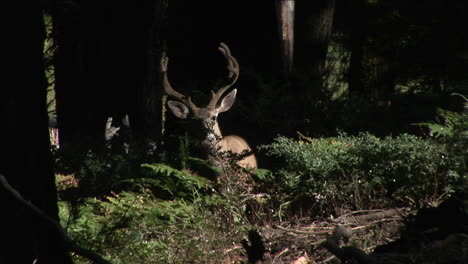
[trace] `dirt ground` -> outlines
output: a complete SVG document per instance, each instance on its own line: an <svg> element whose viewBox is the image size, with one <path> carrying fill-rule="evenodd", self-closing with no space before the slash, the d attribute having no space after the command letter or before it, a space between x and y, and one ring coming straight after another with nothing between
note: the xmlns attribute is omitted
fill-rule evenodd
<svg viewBox="0 0 468 264"><path fill-rule="evenodd" d="M285 224L274 226L268 226L249 232L249 240L242 243L249 257L248 263L288 263L295 264L318 263L387 263L391 264L408 263L443 263L468 264L468 200L466 196L461 198L449 198L437 207L421 209L417 211L406 208L353 212L334 219L303 219Z"/></svg>

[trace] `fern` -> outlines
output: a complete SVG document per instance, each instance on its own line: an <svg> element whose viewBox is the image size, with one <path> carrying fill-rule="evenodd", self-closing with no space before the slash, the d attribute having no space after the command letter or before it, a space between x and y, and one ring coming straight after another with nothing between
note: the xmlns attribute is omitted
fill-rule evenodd
<svg viewBox="0 0 468 264"><path fill-rule="evenodd" d="M242 215L243 208L233 202L236 197L220 195L201 196L192 202L184 199L163 200L159 199L148 189L144 189L139 192L129 192L125 191L110 194L101 199L89 198L84 200L79 204L75 204L75 211L68 202L59 202L60 216L63 222L67 222L67 232L82 245L110 259L115 263L218 263L221 256L227 258L226 253L236 241L240 241L245 231L241 225L246 222ZM148 166L167 177L172 177L176 174L183 175L179 171L155 164ZM88 262L78 256L73 256L74 263L83 264ZM227 255L240 255L239 249L235 249Z"/></svg>
<svg viewBox="0 0 468 264"><path fill-rule="evenodd" d="M415 123L414 125L426 127L430 130L430 135L435 138L448 137L452 137L456 133L458 126L462 124L464 117L465 119L467 114L454 112L438 108L437 111L439 122L429 122Z"/></svg>
<svg viewBox="0 0 468 264"><path fill-rule="evenodd" d="M193 198L198 195L199 191L206 191L209 185L208 180L204 178L197 175L193 175L188 172L175 169L165 164L157 163L159 164L142 164L142 167L150 169L150 176L154 179L153 184L172 195L172 198L178 197L185 198Z"/></svg>

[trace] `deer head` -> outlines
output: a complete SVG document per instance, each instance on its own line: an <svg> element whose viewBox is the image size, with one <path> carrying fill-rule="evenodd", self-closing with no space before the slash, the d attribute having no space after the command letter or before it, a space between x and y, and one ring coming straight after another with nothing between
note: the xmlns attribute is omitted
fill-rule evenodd
<svg viewBox="0 0 468 264"><path fill-rule="evenodd" d="M237 136L229 136L223 137L220 130L217 119L218 115L229 110L235 101L237 90L234 89L224 96L230 87L237 81L239 74L239 65L236 59L232 56L227 44L220 43L219 51L223 54L227 61L228 77L226 83L219 89L216 92L212 91L211 99L206 107L198 107L192 102L191 98L184 95L173 89L169 82L167 74L168 57L163 56L161 60L161 69L164 92L173 97L179 101L170 100L167 102L170 110L177 117L183 119L190 119L194 120L200 124L198 134L201 134L202 140L202 146L208 150L210 163L217 167L221 161L222 153L229 153L239 154L245 152L251 152L251 149L245 140ZM239 166L253 168L257 167L255 156L253 154L243 158L237 162Z"/></svg>

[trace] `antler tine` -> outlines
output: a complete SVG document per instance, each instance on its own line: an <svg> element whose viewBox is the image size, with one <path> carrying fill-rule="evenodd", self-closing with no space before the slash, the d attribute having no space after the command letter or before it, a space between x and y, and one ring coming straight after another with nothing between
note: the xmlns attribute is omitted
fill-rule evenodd
<svg viewBox="0 0 468 264"><path fill-rule="evenodd" d="M212 91L212 97L208 105L208 109L209 108L215 109L217 104L219 100L226 91L227 90L237 81L239 74L239 65L236 59L232 56L229 48L226 44L221 42L219 47L218 48L219 51L223 54L227 61L228 76L228 80L226 84L220 88L217 92Z"/></svg>
<svg viewBox="0 0 468 264"><path fill-rule="evenodd" d="M169 59L164 53L161 59L161 66L160 64L161 69L163 84L164 91L170 96L172 96L178 99L187 105L192 111L196 111L198 109L192 101L191 98L184 95L174 90L169 82L167 74L168 65L168 61Z"/></svg>

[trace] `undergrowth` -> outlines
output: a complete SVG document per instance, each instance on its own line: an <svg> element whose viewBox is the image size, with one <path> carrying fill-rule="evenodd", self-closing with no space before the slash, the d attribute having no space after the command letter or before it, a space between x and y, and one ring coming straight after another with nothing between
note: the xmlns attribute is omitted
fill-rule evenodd
<svg viewBox="0 0 468 264"><path fill-rule="evenodd" d="M400 206L422 207L436 204L456 191L468 187L466 169L468 144L466 114L441 113L441 122L418 124L431 128L432 136L426 138L405 134L393 137L379 138L368 133L352 136L344 134L331 138L313 138L301 136L298 140L279 136L271 144L260 147L261 154L269 156L272 166L268 169L258 169L254 175L235 167L226 166L219 177L207 177L200 168L207 167L203 160L190 157L183 157L179 170L165 163L144 164L139 167L137 173L132 173L135 160L128 160L120 156L103 159L89 158L75 174L57 176L57 183L62 199L59 203L61 221L69 234L83 246L96 252L115 263L240 263L246 253L241 244L251 229L288 220L302 212L312 217L327 217L331 215L340 215L351 210L373 209ZM84 259L74 256L75 263L89 263Z"/></svg>
<svg viewBox="0 0 468 264"><path fill-rule="evenodd" d="M248 227L239 196L215 192L207 180L199 176L175 169L163 164L144 164L145 178L124 180L126 185L131 185L134 191L123 191L106 195L102 198L87 198L78 203L71 203L63 201L59 203L61 220L70 235L84 246L102 255L114 263L183 263L189 260L194 263L219 263L234 262L242 253L242 248L234 246L243 239ZM87 263L85 259L75 256L76 263Z"/></svg>
<svg viewBox="0 0 468 264"><path fill-rule="evenodd" d="M466 173L455 160L459 159L460 153L453 153L447 146L436 141L406 134L395 137L378 138L366 132L357 136L341 135L334 138L323 138L315 139L302 137L298 140L282 137L275 138L274 143L260 147L266 154L272 157L277 165L270 184L265 186L267 191L277 193L275 201L277 209L280 206L296 209L311 211L316 215L342 214L342 210L355 210L402 206L420 207L439 200L453 192L457 185L466 182Z"/></svg>
<svg viewBox="0 0 468 264"><path fill-rule="evenodd" d="M169 201L159 200L147 190L139 193L124 192L107 196L105 200L91 199L86 200L76 213L73 220L69 222L68 231L71 236L80 241L82 245L99 253L114 263L182 263L186 260L191 260L201 263L215 263L211 260L219 258L224 259L229 258L234 243L241 240L242 233L236 221L227 221L214 212L207 209L220 206L221 197L211 197L211 199L201 199L193 203L181 200ZM62 219L67 218L72 212L65 202L60 202L60 210ZM77 258L75 263L88 263ZM239 251L234 253L239 255Z"/></svg>

